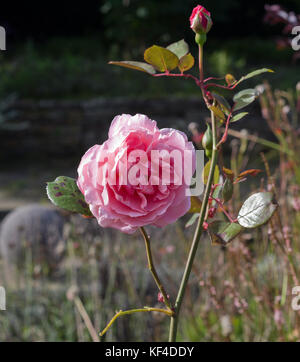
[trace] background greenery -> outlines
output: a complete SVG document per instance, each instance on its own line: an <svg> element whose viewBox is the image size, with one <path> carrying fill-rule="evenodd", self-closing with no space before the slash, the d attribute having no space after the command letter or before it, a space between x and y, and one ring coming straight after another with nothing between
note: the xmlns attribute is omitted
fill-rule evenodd
<svg viewBox="0 0 300 362"><path fill-rule="evenodd" d="M274 39L281 34L281 26L271 27L263 23L265 1L215 0L204 0L200 2L211 11L214 23L205 48L205 74L218 76L228 72L238 76L256 68L269 67L276 71L268 77L274 89L292 90L286 93L275 92L269 105L265 107L272 116L269 124L280 147L292 149L295 157L290 158L283 152L261 146L256 138L249 139L245 132L237 132L238 137L229 142L224 159L227 167L231 167L236 173L252 168L266 169L258 154L263 150L270 165L277 190L283 224L276 223L241 235L227 248L212 246L206 233L201 241L183 310L178 339L188 341L300 341L300 315L291 309L292 289L297 283L291 272L291 264L280 248L281 243L291 247L291 255L299 279L300 251L300 212L294 204L299 198L299 115L296 111L296 84L299 80L299 63L292 64L292 49L278 50ZM106 97L130 96L135 97L151 97L170 95L187 96L200 93L192 83L174 79L153 79L148 75L107 65L108 60L133 59L142 60L144 49L153 44L165 45L185 37L194 53L193 34L189 28L188 18L197 1L167 0L92 0L85 2L47 0L42 2L7 2L1 6L0 23L7 31L7 51L0 53L0 98L4 100L13 93L20 98L47 99L84 99L101 96ZM0 285L6 285L9 309L0 315L0 341L90 341L91 337L79 311L76 297L80 298L97 332L104 327L116 309L157 304L157 290L148 273L144 248L139 235L132 237L97 228L96 234L79 231L74 227L75 222L71 217L65 224L64 262L57 265L54 274L50 272L47 261L34 260L30 246L24 245L25 256L22 266L16 269L16 283L4 280L4 260L0 258ZM9 167L2 166L0 173L7 185L0 184L0 191L12 198L28 196L24 201L46 202L45 186L42 180L54 178L70 167L65 158L58 159L48 156L43 161L43 167L19 156L17 163L11 161L9 148L2 153ZM190 242L192 230L184 227L186 221L184 217L182 221L159 232L153 228L149 228L154 247L154 258L162 278L172 298L176 293ZM139 341L165 340L168 321L152 314L121 318L105 337L110 341L123 340ZM236 213L245 195L270 185L271 180L264 171L259 177L236 186L232 212ZM300 0L280 1L287 9L300 13ZM293 110L293 124L286 115L286 106ZM257 85L250 80L246 86ZM91 221L83 220L86 228Z"/></svg>
<svg viewBox="0 0 300 362"><path fill-rule="evenodd" d="M106 63L110 60L131 59L142 60L145 48L155 43L164 46L183 37L191 44L191 48L195 52L193 33L189 28L188 18L195 1L168 1L107 0L103 1L90 1L83 7L78 3L52 1L30 6L30 2L19 4L17 15L12 5L6 4L0 17L0 24L7 27L7 51L0 54L0 97L15 91L23 98L87 98L100 95L104 96L139 95L166 95L172 89L173 93L182 95L196 93L197 89L188 82L165 79L154 80L144 75L113 68ZM263 23L264 9L264 1L243 2L236 0L221 2L212 0L201 2L211 11L214 23L206 47L206 74L222 75L227 72L233 73L237 76L251 69L267 65L275 70L274 84L287 88L294 86L296 81L293 75L299 65L291 63L293 51L289 48L279 51L276 47L274 38L281 33L281 25L271 27ZM281 1L288 9L300 12L299 1Z"/></svg>

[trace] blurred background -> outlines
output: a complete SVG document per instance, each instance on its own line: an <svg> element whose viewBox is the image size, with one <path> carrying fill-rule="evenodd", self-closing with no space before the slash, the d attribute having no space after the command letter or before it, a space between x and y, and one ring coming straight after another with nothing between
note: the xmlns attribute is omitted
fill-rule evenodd
<svg viewBox="0 0 300 362"><path fill-rule="evenodd" d="M153 78L145 74L107 65L109 60L143 60L143 50L154 44L165 46L183 38L190 44L191 51L195 56L194 33L190 30L188 18L197 1L116 0L77 2L52 0L41 2L7 2L1 7L0 24L6 31L6 51L0 51L0 285L5 286L7 294L7 311L0 311L0 341L81 341L98 340L97 334L111 317L115 310L157 304L157 291L146 267L146 256L140 235L128 236L109 230L100 230L94 221L71 215L52 208L45 192L46 183L61 175L76 177L76 170L82 155L90 146L104 141L111 121L115 115L123 113L144 113L157 121L159 127L174 127L187 133L195 141L205 128L206 111L195 83L179 79ZM300 315L291 308L292 288L298 284L300 238L299 160L295 156L299 150L300 74L300 55L290 47L291 25L299 24L300 4L298 0L276 1L283 9L267 8L264 1L204 0L200 3L211 12L214 23L205 46L205 74L218 77L230 72L238 77L254 69L265 67L273 69L276 73L248 81L247 88L262 82L265 92L255 104L249 108L250 116L234 124L230 140L224 150L224 163L238 173L246 169L257 168L264 170L263 174L236 189L232 211L238 211L241 200L251 192L275 183L281 203L281 222L240 236L227 248L211 246L208 237L203 237L185 303L179 337L186 341L300 341ZM149 227L158 268L171 296L175 296L185 260L193 227L185 228L188 217L162 231ZM108 333L106 339L112 341L156 341L166 339L168 321L159 315L139 315L120 319ZM265 172L266 165L270 167L271 176ZM195 122L197 130L188 126Z"/></svg>

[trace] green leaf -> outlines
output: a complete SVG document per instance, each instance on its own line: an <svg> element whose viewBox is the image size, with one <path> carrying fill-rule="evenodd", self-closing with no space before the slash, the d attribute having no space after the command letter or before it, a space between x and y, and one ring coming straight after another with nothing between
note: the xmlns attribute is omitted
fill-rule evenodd
<svg viewBox="0 0 300 362"><path fill-rule="evenodd" d="M222 108L223 111L228 115L231 109L231 107L226 99L222 96L216 93L212 92L212 95L217 101Z"/></svg>
<svg viewBox="0 0 300 362"><path fill-rule="evenodd" d="M243 81L245 80L261 74L267 72L275 72L272 70L267 68L264 68L260 69L253 71L242 77L241 77L237 83L238 84Z"/></svg>
<svg viewBox="0 0 300 362"><path fill-rule="evenodd" d="M248 112L242 112L240 113L239 113L232 117L232 119L230 121L231 123L236 122L243 118L244 117L250 113Z"/></svg>
<svg viewBox="0 0 300 362"><path fill-rule="evenodd" d="M224 183L222 187L222 197L224 202L225 202L229 201L232 197L233 193L233 185L232 181L228 178L226 178Z"/></svg>
<svg viewBox="0 0 300 362"><path fill-rule="evenodd" d="M75 179L69 177L63 176L58 176L54 182L48 182L46 187L48 197L54 205L72 212L76 212L85 216L92 217L88 204L85 202L84 197L78 187Z"/></svg>
<svg viewBox="0 0 300 362"><path fill-rule="evenodd" d="M210 159L206 164L203 170L202 177L202 181L203 179L204 184L207 184L209 173L211 161ZM215 168L213 180L214 185L215 184L217 184L219 180L219 169L217 165Z"/></svg>
<svg viewBox="0 0 300 362"><path fill-rule="evenodd" d="M218 197L219 199L220 192L221 194L222 186L223 185L219 185L214 189L213 196L212 194L213 198L217 199Z"/></svg>
<svg viewBox="0 0 300 362"><path fill-rule="evenodd" d="M173 53L180 59L189 53L189 47L187 43L186 43L184 39L181 40L173 43L169 45L166 49L170 50Z"/></svg>
<svg viewBox="0 0 300 362"><path fill-rule="evenodd" d="M219 118L221 121L225 121L225 116L222 110L217 106L210 106L209 109L214 113L215 117Z"/></svg>
<svg viewBox="0 0 300 362"><path fill-rule="evenodd" d="M263 171L259 169L250 169L245 171L244 171L239 174L236 179L235 182L238 182L242 180L242 179L246 179L249 176L255 177L256 176Z"/></svg>
<svg viewBox="0 0 300 362"><path fill-rule="evenodd" d="M199 213L201 208L202 204L201 200L197 197L195 196L191 196L191 206L189 211L187 212L190 213Z"/></svg>
<svg viewBox="0 0 300 362"><path fill-rule="evenodd" d="M189 53L181 58L179 62L178 66L181 72L184 72L190 69L194 66L194 61L195 61L193 56Z"/></svg>
<svg viewBox="0 0 300 362"><path fill-rule="evenodd" d="M232 183L234 179L234 172L230 169L226 168L223 166L222 170L226 178L229 178Z"/></svg>
<svg viewBox="0 0 300 362"><path fill-rule="evenodd" d="M179 60L179 59L174 53L167 49L159 46L153 45L153 46L147 49L146 50L144 54L144 58L146 62L152 65L157 69L162 72L170 71L174 69L178 66Z"/></svg>
<svg viewBox="0 0 300 362"><path fill-rule="evenodd" d="M199 213L194 213L187 223L186 222L185 228L187 228L191 226L195 223L199 216Z"/></svg>
<svg viewBox="0 0 300 362"><path fill-rule="evenodd" d="M109 64L115 65L141 71L151 74L151 75L156 73L156 72L155 68L151 65L143 62L131 61L110 61Z"/></svg>
<svg viewBox="0 0 300 362"><path fill-rule="evenodd" d="M271 218L276 209L277 209L278 205L274 199L274 195L270 192L260 192L252 195L245 201L241 208L239 212L238 219L238 223L242 226L246 228L255 228L264 224Z"/></svg>
<svg viewBox="0 0 300 362"><path fill-rule="evenodd" d="M209 224L208 231L211 241L213 245L221 245L225 246L226 245L236 237L243 229L243 227L237 223L232 223L224 221L217 220Z"/></svg>
<svg viewBox="0 0 300 362"><path fill-rule="evenodd" d="M251 103L257 98L258 94L256 90L254 89L245 89L234 95L233 100L235 103L234 109L235 111L241 109L245 107Z"/></svg>

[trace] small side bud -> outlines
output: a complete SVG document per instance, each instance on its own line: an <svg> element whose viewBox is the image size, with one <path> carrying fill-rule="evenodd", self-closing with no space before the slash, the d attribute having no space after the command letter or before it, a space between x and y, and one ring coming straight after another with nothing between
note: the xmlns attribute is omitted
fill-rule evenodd
<svg viewBox="0 0 300 362"><path fill-rule="evenodd" d="M164 298L161 292L159 292L157 298L159 302L164 303ZM167 295L168 300L169 299L169 295Z"/></svg>
<svg viewBox="0 0 300 362"><path fill-rule="evenodd" d="M231 74L226 74L225 79L228 86L229 86L233 85L236 81L235 77Z"/></svg>
<svg viewBox="0 0 300 362"><path fill-rule="evenodd" d="M208 218L213 218L215 216L217 209L214 207L213 207L209 209L208 214Z"/></svg>
<svg viewBox="0 0 300 362"><path fill-rule="evenodd" d="M206 130L202 139L202 145L205 150L207 150L211 151L212 149L213 141L212 136L212 132L210 127L208 123L207 125L207 130Z"/></svg>
<svg viewBox="0 0 300 362"><path fill-rule="evenodd" d="M204 222L202 226L204 228L202 229L206 231L207 230L209 226L207 222Z"/></svg>

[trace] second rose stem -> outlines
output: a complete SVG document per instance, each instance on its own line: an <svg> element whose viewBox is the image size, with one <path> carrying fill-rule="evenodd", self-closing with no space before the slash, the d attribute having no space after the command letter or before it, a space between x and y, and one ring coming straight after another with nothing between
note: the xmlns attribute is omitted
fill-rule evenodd
<svg viewBox="0 0 300 362"><path fill-rule="evenodd" d="M211 112L212 132L213 139L212 154L210 169L208 179L205 190L202 204L198 221L196 229L194 235L188 258L185 269L180 286L175 303L174 309L176 313L171 318L169 334L169 342L175 342L176 340L178 321L180 311L182 303L184 297L190 274L203 229L203 224L205 217L210 193L217 161L218 152L216 147L217 141L216 126L215 117L213 112Z"/></svg>
<svg viewBox="0 0 300 362"><path fill-rule="evenodd" d="M144 228L140 226L140 231L144 239L146 248L147 257L148 263L148 267L152 275L155 282L163 297L164 301L164 303L170 311L172 311L172 307L169 301L168 295L167 294L159 278L154 265L153 262L151 248L150 244L150 240Z"/></svg>

